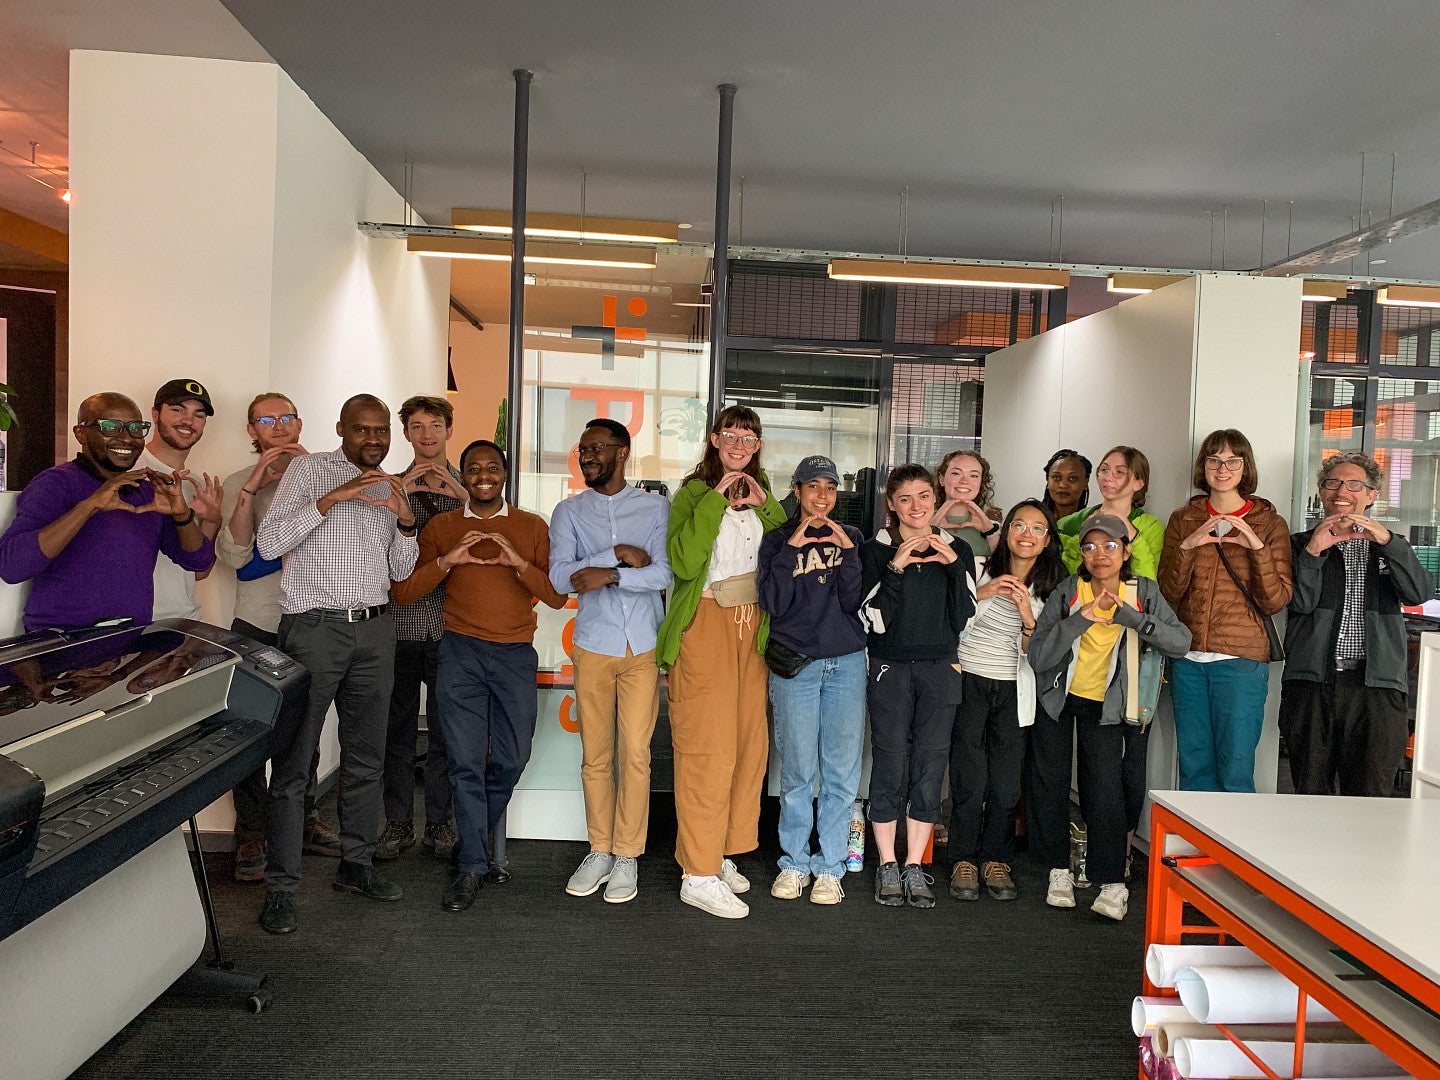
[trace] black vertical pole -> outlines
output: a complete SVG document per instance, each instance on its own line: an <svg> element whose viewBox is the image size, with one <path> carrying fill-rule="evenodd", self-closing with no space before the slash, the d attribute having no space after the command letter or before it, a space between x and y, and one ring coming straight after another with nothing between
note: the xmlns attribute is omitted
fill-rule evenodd
<svg viewBox="0 0 1440 1080"><path fill-rule="evenodd" d="M724 406L726 335L728 320L728 261L729 215L734 99L738 87L727 83L718 86L720 98L717 162L716 200L713 261L714 285L710 308L711 362L708 415L712 424Z"/></svg>
<svg viewBox="0 0 1440 1080"><path fill-rule="evenodd" d="M519 457L524 366L524 326L525 232L528 158L529 93L533 72L517 68L513 73L515 81L515 95L512 182L512 250L509 317L508 397L506 435L506 451L510 465L506 488L506 500L513 506L517 501L522 462Z"/></svg>

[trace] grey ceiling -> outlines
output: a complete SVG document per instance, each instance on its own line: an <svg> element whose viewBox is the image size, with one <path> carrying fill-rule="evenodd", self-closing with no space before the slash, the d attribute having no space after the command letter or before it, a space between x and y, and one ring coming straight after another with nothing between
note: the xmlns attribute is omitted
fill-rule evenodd
<svg viewBox="0 0 1440 1080"><path fill-rule="evenodd" d="M1063 256L1066 261L1198 267L1260 263L1262 202L1267 202L1264 258L1283 256L1291 201L1295 252L1349 230L1360 205L1361 152L1368 151L1363 213L1379 221L1390 209L1390 153L1397 153L1396 210L1440 198L1440 5L1434 0L1227 0L916 2L781 0L480 3L422 0L402 6L386 0L226 0L224 5L397 187L407 157L415 162L414 201L425 218L442 224L452 205L508 205L514 67L534 69L529 195L533 209L578 211L582 171L588 172L588 212L692 221L696 241L711 236L718 82L736 82L735 176L745 178L744 213L731 237L753 245L895 251L901 187L908 185L910 254L1044 260L1058 254L1051 230L1051 201L1064 194ZM1440 237L1429 235L1393 244L1375 275L1440 279Z"/></svg>

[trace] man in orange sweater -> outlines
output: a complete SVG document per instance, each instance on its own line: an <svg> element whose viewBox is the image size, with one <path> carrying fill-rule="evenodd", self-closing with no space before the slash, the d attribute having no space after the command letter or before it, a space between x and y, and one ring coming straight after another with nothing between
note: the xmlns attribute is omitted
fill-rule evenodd
<svg viewBox="0 0 1440 1080"><path fill-rule="evenodd" d="M506 504L503 494L509 466L503 451L489 440L476 440L463 451L459 464L468 500L462 508L434 517L422 531L415 571L391 590L394 602L404 604L429 593L444 579L446 583L438 672L439 721L450 756L450 777L459 843L458 868L442 898L442 909L457 912L469 909L484 881L501 882L510 876L503 868L489 866L489 840L529 759L537 717L537 654L533 646L537 599L558 610L567 602L548 580L550 538L543 518Z"/></svg>

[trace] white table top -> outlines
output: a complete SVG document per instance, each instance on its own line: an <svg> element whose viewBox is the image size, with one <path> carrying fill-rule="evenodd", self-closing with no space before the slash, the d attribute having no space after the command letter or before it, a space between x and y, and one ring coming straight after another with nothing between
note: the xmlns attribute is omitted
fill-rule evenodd
<svg viewBox="0 0 1440 1080"><path fill-rule="evenodd" d="M1151 799L1247 860L1251 864L1431 980L1440 984L1440 800L1361 798L1152 790Z"/></svg>

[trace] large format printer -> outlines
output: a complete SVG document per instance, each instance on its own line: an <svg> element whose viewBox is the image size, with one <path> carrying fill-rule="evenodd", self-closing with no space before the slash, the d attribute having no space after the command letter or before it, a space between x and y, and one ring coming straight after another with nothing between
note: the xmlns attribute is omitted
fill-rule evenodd
<svg viewBox="0 0 1440 1080"><path fill-rule="evenodd" d="M214 627L181 619L139 627L127 624L73 632L46 632L0 641L0 1077L66 1077L193 966L205 946L206 926L181 825L236 784L292 735L309 690L306 670L277 650Z"/></svg>

